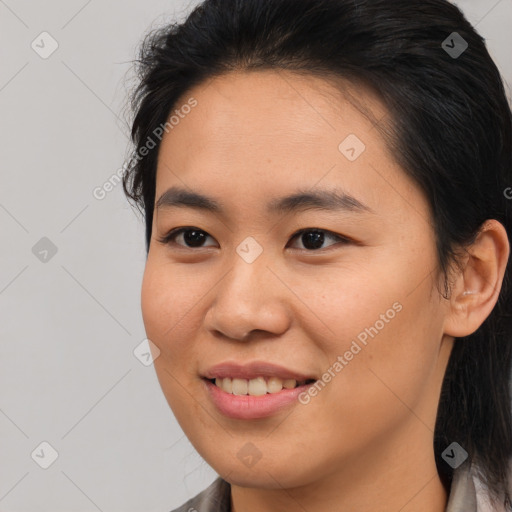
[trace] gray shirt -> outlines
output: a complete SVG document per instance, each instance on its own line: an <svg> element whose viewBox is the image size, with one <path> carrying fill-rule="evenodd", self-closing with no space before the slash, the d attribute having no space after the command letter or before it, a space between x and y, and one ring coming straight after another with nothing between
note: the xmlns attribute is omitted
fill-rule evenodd
<svg viewBox="0 0 512 512"><path fill-rule="evenodd" d="M462 464L454 473L447 505L445 512L506 512L504 508L499 504L490 504L487 500L485 492L473 468L469 467L468 464ZM210 486L178 508L171 512L231 512L230 484L219 476Z"/></svg>

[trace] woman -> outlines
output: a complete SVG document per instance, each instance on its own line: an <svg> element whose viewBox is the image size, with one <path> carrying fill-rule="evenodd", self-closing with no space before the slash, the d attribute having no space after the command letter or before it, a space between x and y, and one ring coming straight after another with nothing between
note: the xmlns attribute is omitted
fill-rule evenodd
<svg viewBox="0 0 512 512"><path fill-rule="evenodd" d="M456 7L443 0L205 0L182 23L169 25L147 36L139 62L140 83L133 96L133 158L124 179L125 191L145 215L147 260L142 287L142 313L147 334L159 356L153 361L163 392L183 430L202 457L220 475L212 485L177 511L367 511L462 512L510 510L511 495L508 481L512 442L509 380L512 354L510 247L511 229L512 117L499 73L479 36Z"/></svg>

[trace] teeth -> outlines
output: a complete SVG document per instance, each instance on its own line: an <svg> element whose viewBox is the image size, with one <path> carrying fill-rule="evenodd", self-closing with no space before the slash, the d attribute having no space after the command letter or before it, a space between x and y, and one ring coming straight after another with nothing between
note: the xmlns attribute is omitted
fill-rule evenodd
<svg viewBox="0 0 512 512"><path fill-rule="evenodd" d="M258 377L251 380L235 378L216 378L215 383L217 386L226 392L236 395L242 395L261 396L267 393L275 393L280 392L283 388L288 389L292 389L299 385L305 384L305 381L297 383L296 379L285 379L285 380L275 377L271 377L266 380L264 377Z"/></svg>

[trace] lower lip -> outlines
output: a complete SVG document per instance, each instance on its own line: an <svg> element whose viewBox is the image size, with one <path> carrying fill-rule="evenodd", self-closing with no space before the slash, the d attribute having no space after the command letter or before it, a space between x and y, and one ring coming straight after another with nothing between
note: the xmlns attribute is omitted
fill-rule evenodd
<svg viewBox="0 0 512 512"><path fill-rule="evenodd" d="M280 392L274 393L269 393L260 396L242 395L235 395L226 392L208 380L203 379L212 400L219 410L226 416L236 419L254 419L267 417L294 403L298 403L298 396L315 383L311 383L291 389L283 388Z"/></svg>

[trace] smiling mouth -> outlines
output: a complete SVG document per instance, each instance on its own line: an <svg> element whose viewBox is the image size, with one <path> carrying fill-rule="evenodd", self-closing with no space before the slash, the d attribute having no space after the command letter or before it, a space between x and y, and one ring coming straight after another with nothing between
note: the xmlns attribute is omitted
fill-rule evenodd
<svg viewBox="0 0 512 512"><path fill-rule="evenodd" d="M219 378L205 379L212 383L225 392L235 395L261 396L267 394L271 394L278 393L284 389L292 389L314 383L316 379L310 379L299 381L292 379L281 379L277 377L258 377L251 379L231 378L228 377L224 378Z"/></svg>

